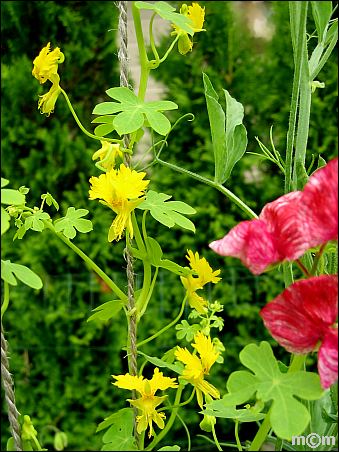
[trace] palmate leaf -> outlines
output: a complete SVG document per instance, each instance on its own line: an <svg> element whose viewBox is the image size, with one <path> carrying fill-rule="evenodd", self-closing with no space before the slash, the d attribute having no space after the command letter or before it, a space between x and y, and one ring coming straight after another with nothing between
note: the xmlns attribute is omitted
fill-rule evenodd
<svg viewBox="0 0 339 452"><path fill-rule="evenodd" d="M212 142L215 162L215 181L222 184L230 177L233 168L237 161L239 161L246 151L247 143L247 132L242 122L244 114L243 105L231 97L227 90L224 90L226 105L226 115L218 100L220 98L215 91L207 75L203 73L203 80L207 107L210 125Z"/></svg>
<svg viewBox="0 0 339 452"><path fill-rule="evenodd" d="M26 231L30 229L35 231L37 232L41 232L44 230L45 226L43 221L50 219L50 217L48 213L38 210L25 219L24 226L24 228Z"/></svg>
<svg viewBox="0 0 339 452"><path fill-rule="evenodd" d="M100 423L97 429L98 432L108 428L103 437L104 446L100 450L115 451L131 451L138 450L136 446L135 439L133 435L134 418L133 409L131 408L123 408L110 416Z"/></svg>
<svg viewBox="0 0 339 452"><path fill-rule="evenodd" d="M195 232L195 228L194 223L181 214L190 215L196 213L196 210L184 202L178 201L168 201L172 196L150 190L149 190L144 201L136 208L143 210L149 210L152 217L164 225L170 228L174 226L175 224L185 229Z"/></svg>
<svg viewBox="0 0 339 452"><path fill-rule="evenodd" d="M179 107L174 102L168 101L161 101L143 102L135 95L133 91L125 87L115 87L107 90L106 92L110 97L119 102L104 102L97 105L93 110L93 114L103 115L93 121L98 122L103 120L99 118L104 118L104 124L98 126L95 130L97 134L104 132L106 135L115 129L120 136L122 135L134 132L141 128L146 122L154 130L161 135L165 135L171 130L171 124L162 111L176 109ZM113 118L111 123L107 118Z"/></svg>
<svg viewBox="0 0 339 452"><path fill-rule="evenodd" d="M6 210L1 206L1 235L3 234L9 229L10 225L10 216Z"/></svg>
<svg viewBox="0 0 339 452"><path fill-rule="evenodd" d="M192 28L192 24L191 20L187 17L181 14L175 12L175 8L167 3L162 1L156 2L153 4L146 2L142 1L138 1L134 3L138 9L142 9L151 10L157 13L161 17L166 20L168 20L192 36L193 36L194 32Z"/></svg>
<svg viewBox="0 0 339 452"><path fill-rule="evenodd" d="M247 345L239 354L240 362L253 372L237 371L232 373L228 379L227 384L228 393L221 399L215 413L212 404L207 404L207 409L213 409L213 415L222 417L222 406L233 406L245 403L255 395L258 401L268 402L272 401L270 420L273 431L279 437L290 441L293 436L302 435L310 420L310 414L306 407L296 397L307 400L318 400L323 394L318 374L304 371L290 372L285 373L280 371L278 362L275 358L268 342L262 341L259 346L252 344Z"/></svg>
<svg viewBox="0 0 339 452"><path fill-rule="evenodd" d="M206 405L207 409L200 412L205 415L211 415L216 417L227 418L240 421L238 422L255 422L261 420L265 417L265 413L256 412L253 407L241 409L237 409L231 406L225 406L222 400L216 400Z"/></svg>
<svg viewBox="0 0 339 452"><path fill-rule="evenodd" d="M67 238L72 239L76 236L76 229L80 232L85 233L90 232L93 228L92 222L89 220L81 218L88 214L90 212L85 209L76 209L73 207L69 207L65 217L59 219L54 222L56 232L62 232Z"/></svg>
<svg viewBox="0 0 339 452"><path fill-rule="evenodd" d="M12 285L17 285L16 278L25 284L34 289L41 289L43 285L42 281L39 276L27 267L23 265L10 262L9 260L1 260L1 278L9 284Z"/></svg>

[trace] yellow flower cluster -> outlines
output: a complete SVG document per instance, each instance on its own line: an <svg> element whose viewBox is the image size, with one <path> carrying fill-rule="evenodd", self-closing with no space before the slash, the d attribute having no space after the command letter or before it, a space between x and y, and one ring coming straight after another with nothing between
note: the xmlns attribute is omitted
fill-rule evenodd
<svg viewBox="0 0 339 452"><path fill-rule="evenodd" d="M164 428L165 413L157 413L156 408L165 400L167 396L155 396L156 390L165 390L169 388L176 388L178 385L174 378L166 377L160 372L158 368L155 368L153 376L150 380L146 379L142 376L131 376L130 374L120 375L116 376L112 375L117 381L113 384L120 388L138 391L141 397L135 400L127 399L131 404L139 409L142 414L137 417L137 431L139 434L144 431L145 431L149 425L149 431L148 436L151 437L154 433L152 423L155 422L160 429Z"/></svg>
<svg viewBox="0 0 339 452"><path fill-rule="evenodd" d="M57 46L52 52L50 49L50 43L48 43L40 52L38 56L33 61L33 67L32 74L42 85L48 80L52 81L52 86L49 91L49 92L41 96L38 102L38 107L40 111L48 116L54 111L56 101L61 91L59 84L60 78L57 72L58 70L58 65L64 61L64 55Z"/></svg>
<svg viewBox="0 0 339 452"><path fill-rule="evenodd" d="M127 167L122 163L118 170L112 169L106 173L102 174L98 177L91 177L89 181L91 185L89 192L89 199L99 199L104 204L109 207L117 214L109 230L108 237L108 241L120 240L125 229L127 229L131 238L133 238L133 229L131 215L132 211L144 200L143 196L146 188L150 181L148 180L143 180L146 174L145 172L137 172Z"/></svg>
<svg viewBox="0 0 339 452"><path fill-rule="evenodd" d="M194 386L196 390L198 404L203 409L203 395L219 399L220 397L219 391L211 384L204 380L204 376L209 374L210 369L217 359L219 354L212 343L210 336L205 336L202 332L198 332L194 337L195 343L191 344L196 350L198 352L199 356L192 354L185 347L184 349L178 346L175 355L178 360L185 364L185 367L182 374L183 378Z"/></svg>
<svg viewBox="0 0 339 452"><path fill-rule="evenodd" d="M198 252L194 253L190 250L188 250L188 255L186 256L190 264L191 269L197 273L197 277L190 275L186 277L182 276L180 277L181 281L187 292L188 301L191 307L197 310L199 313L204 314L206 311L207 301L197 294L196 291L203 288L207 283L211 282L215 284L222 279L217 276L220 274L220 270L213 271L209 264L205 258L200 258Z"/></svg>
<svg viewBox="0 0 339 452"><path fill-rule="evenodd" d="M200 7L199 3L192 3L191 7L183 4L180 10L180 14L187 16L191 21L193 31L193 35L198 32L205 31L202 27L203 27L205 14L205 9ZM183 55L187 54L190 51L192 51L193 43L189 36L187 32L176 25L172 24L174 30L171 35L179 35L178 44L178 48L179 52Z"/></svg>

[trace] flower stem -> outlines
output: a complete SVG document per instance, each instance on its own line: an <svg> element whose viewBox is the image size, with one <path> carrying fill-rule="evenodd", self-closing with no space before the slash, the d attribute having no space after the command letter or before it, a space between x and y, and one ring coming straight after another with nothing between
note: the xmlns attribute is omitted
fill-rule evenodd
<svg viewBox="0 0 339 452"><path fill-rule="evenodd" d="M224 450L221 447L217 438L214 425L212 425L212 432L213 438L217 447L218 450L220 451Z"/></svg>
<svg viewBox="0 0 339 452"><path fill-rule="evenodd" d="M166 436L168 432L171 428L177 415L179 408L178 404L179 405L182 392L184 388L184 385L179 384L173 406L176 406L176 408L173 408L171 415L164 429L160 432L158 436L154 438L152 442L147 446L145 450L150 451Z"/></svg>
<svg viewBox="0 0 339 452"><path fill-rule="evenodd" d="M150 70L149 65L149 61L147 56L143 34L140 15L139 9L135 6L135 2L132 2L132 12L135 30L138 48L139 52L140 66L141 70L140 77L138 96L140 100L144 100L146 92L147 87L147 83Z"/></svg>
<svg viewBox="0 0 339 452"><path fill-rule="evenodd" d="M112 142L122 144L122 140L116 139L112 139L95 135L87 131L80 121L77 115L76 114L74 109L66 93L62 88L61 92L65 98L65 99L70 110L75 120L79 127L83 132L85 134L91 138L96 140Z"/></svg>
<svg viewBox="0 0 339 452"><path fill-rule="evenodd" d="M3 302L1 306L1 321L3 317L3 316L7 309L9 305L10 294L8 282L4 281L4 298Z"/></svg>
<svg viewBox="0 0 339 452"><path fill-rule="evenodd" d="M205 177L175 165L167 162L160 159L156 156L155 158L157 162L164 166L166 166L176 171L189 176L216 189L222 193L227 197L251 218L258 218L254 211L251 210L249 206L245 203L232 192L225 187L221 184L211 180Z"/></svg>
<svg viewBox="0 0 339 452"><path fill-rule="evenodd" d="M102 269L96 264L80 249L72 242L61 233L56 232L54 227L51 222L46 220L42 220L45 226L51 230L55 235L77 254L78 254L93 271L98 274L114 293L118 296L120 300L127 301L127 297L125 293L114 283Z"/></svg>
<svg viewBox="0 0 339 452"><path fill-rule="evenodd" d="M237 420L235 420L235 437L237 446L239 451L241 452L243 450L242 447L239 436L239 421Z"/></svg>
<svg viewBox="0 0 339 452"><path fill-rule="evenodd" d="M321 257L326 246L326 244L322 244L319 250L315 256L312 267L311 271L311 275L314 275L317 269L318 264Z"/></svg>
<svg viewBox="0 0 339 452"><path fill-rule="evenodd" d="M141 345L142 346L151 341L162 334L174 325L179 321L184 311L185 304L187 297L186 295L182 303L179 313L175 319L156 333L144 340L137 344L138 349Z"/></svg>
<svg viewBox="0 0 339 452"><path fill-rule="evenodd" d="M298 266L304 274L308 278L312 276L312 275L307 269L301 261L302 260L298 259L295 261Z"/></svg>

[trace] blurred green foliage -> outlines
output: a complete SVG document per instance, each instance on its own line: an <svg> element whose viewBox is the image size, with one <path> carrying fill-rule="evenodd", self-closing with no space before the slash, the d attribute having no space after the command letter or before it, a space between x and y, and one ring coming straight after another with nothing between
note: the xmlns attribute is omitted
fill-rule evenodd
<svg viewBox="0 0 339 452"><path fill-rule="evenodd" d="M117 11L113 2L75 1L27 2L1 1L2 30L2 176L9 179L13 188L25 185L31 189L28 195L29 204L39 206L41 193L50 192L60 204L60 212L56 214L53 207L48 211L55 218L66 213L68 205L88 209L95 229L88 235L77 234L75 242L125 290L126 284L122 242L111 246L107 243L107 231L112 219L109 211L97 203L88 201L88 177L99 174L90 157L101 146L79 132L62 96L58 100L54 114L47 118L39 114L36 99L50 87L40 85L31 75L32 61L47 42L60 47L66 58L60 67L61 85L67 92L81 121L89 131L95 128L90 124L93 105L106 100L105 90L119 84L116 43ZM100 450L101 434L94 435L96 426L105 417L126 405L127 391L117 391L111 385L111 375L127 372L125 352L121 350L126 341L126 326L123 314L108 323L86 322L93 308L111 299L104 285L82 266L79 258L47 231L40 234L29 231L22 241L11 242L15 231L11 229L3 238L4 257L28 266L42 277L45 287L39 292L20 286L12 289L10 306L3 320L11 352L10 366L15 380L18 409L21 413L30 415L45 447L52 448L54 434L50 426L55 426L66 432L70 450ZM190 111L196 116L193 122L182 121L170 136L161 158L208 177L213 177L213 154L203 91L202 71L207 73L221 99L223 87L244 106L249 142L248 151L259 152L255 135L269 147L269 129L272 124L275 145L284 157L293 71L293 63L289 29L288 2L233 2L212 2L199 2L206 7L206 31L195 35L193 52L184 57L174 51L154 75L165 84L167 93L165 97L179 104L179 112L170 114L173 120ZM187 202L198 211L192 218L198 231L194 234L174 228L169 230L150 219L148 234L157 238L168 258L186 266L185 251L191 249L206 257L214 269L221 268L223 281L209 290L211 299L218 299L224 306L224 329L219 336L225 346L224 363L212 369L212 382L224 393L227 374L239 368L238 353L248 343L266 339L273 344L258 315L260 308L281 291L283 284L281 273L275 271L256 278L235 259L219 257L208 248L208 243L222 236L239 221L245 219L241 211L220 193L193 180L158 165L151 170L152 182L150 188L173 195L173 199ZM336 127L337 67L334 53L317 78L327 85L313 94L309 142L309 162L311 153L321 154L327 161L337 154ZM227 186L257 212L267 203L283 193L283 180L278 168L252 155L246 155L235 167ZM177 315L184 291L178 277L160 270L158 285L138 331L140 340L152 335ZM272 29L272 39L256 37L249 25L249 4L259 3ZM143 353L159 357L176 344L175 331L171 330L143 347ZM189 424L195 442L192 450L214 448L196 435L203 433L198 427L201 417L194 408L185 411L185 422ZM181 424L177 421L165 443L187 446ZM219 440L233 441L233 425L222 420L216 424ZM141 278L139 264L136 260L137 287ZM163 54L169 43L166 36L159 53ZM253 437L250 428L242 432L242 438ZM275 348L276 355L286 360L286 356L280 348ZM2 419L7 426L6 406L2 407ZM3 450L7 437L4 428L1 445Z"/></svg>

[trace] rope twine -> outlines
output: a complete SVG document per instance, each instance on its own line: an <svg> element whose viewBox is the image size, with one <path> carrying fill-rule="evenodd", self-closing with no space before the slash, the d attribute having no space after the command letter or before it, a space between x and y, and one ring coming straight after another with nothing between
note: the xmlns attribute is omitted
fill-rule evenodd
<svg viewBox="0 0 339 452"><path fill-rule="evenodd" d="M127 265L126 271L128 283L128 302L127 307L129 315L128 328L128 333L130 345L128 352L129 360L129 370L132 376L136 376L138 372L137 365L137 321L135 309L134 284L135 280L134 276L133 261L133 257L127 246L124 251L124 255ZM118 57L120 64L120 86L129 88L129 76L128 53L128 32L127 28L128 24L127 19L127 1L119 1L117 6L119 10L119 20L118 27L120 43ZM136 427L136 419L138 412L137 408L133 406L134 410L134 434L137 444L139 443L139 436ZM128 148L130 140L128 135L125 135L123 141L125 148ZM125 153L125 162L128 167L131 163L131 158L129 154ZM136 392L132 390L132 399L137 399Z"/></svg>
<svg viewBox="0 0 339 452"><path fill-rule="evenodd" d="M4 335L4 331L3 326L1 321L1 373L2 379L5 395L5 399L7 404L8 410L8 417L10 425L10 429L14 440L15 450L22 451L21 438L21 428L18 419L19 413L16 407L15 397L14 390L14 383L11 374L9 370L8 349L8 345Z"/></svg>

